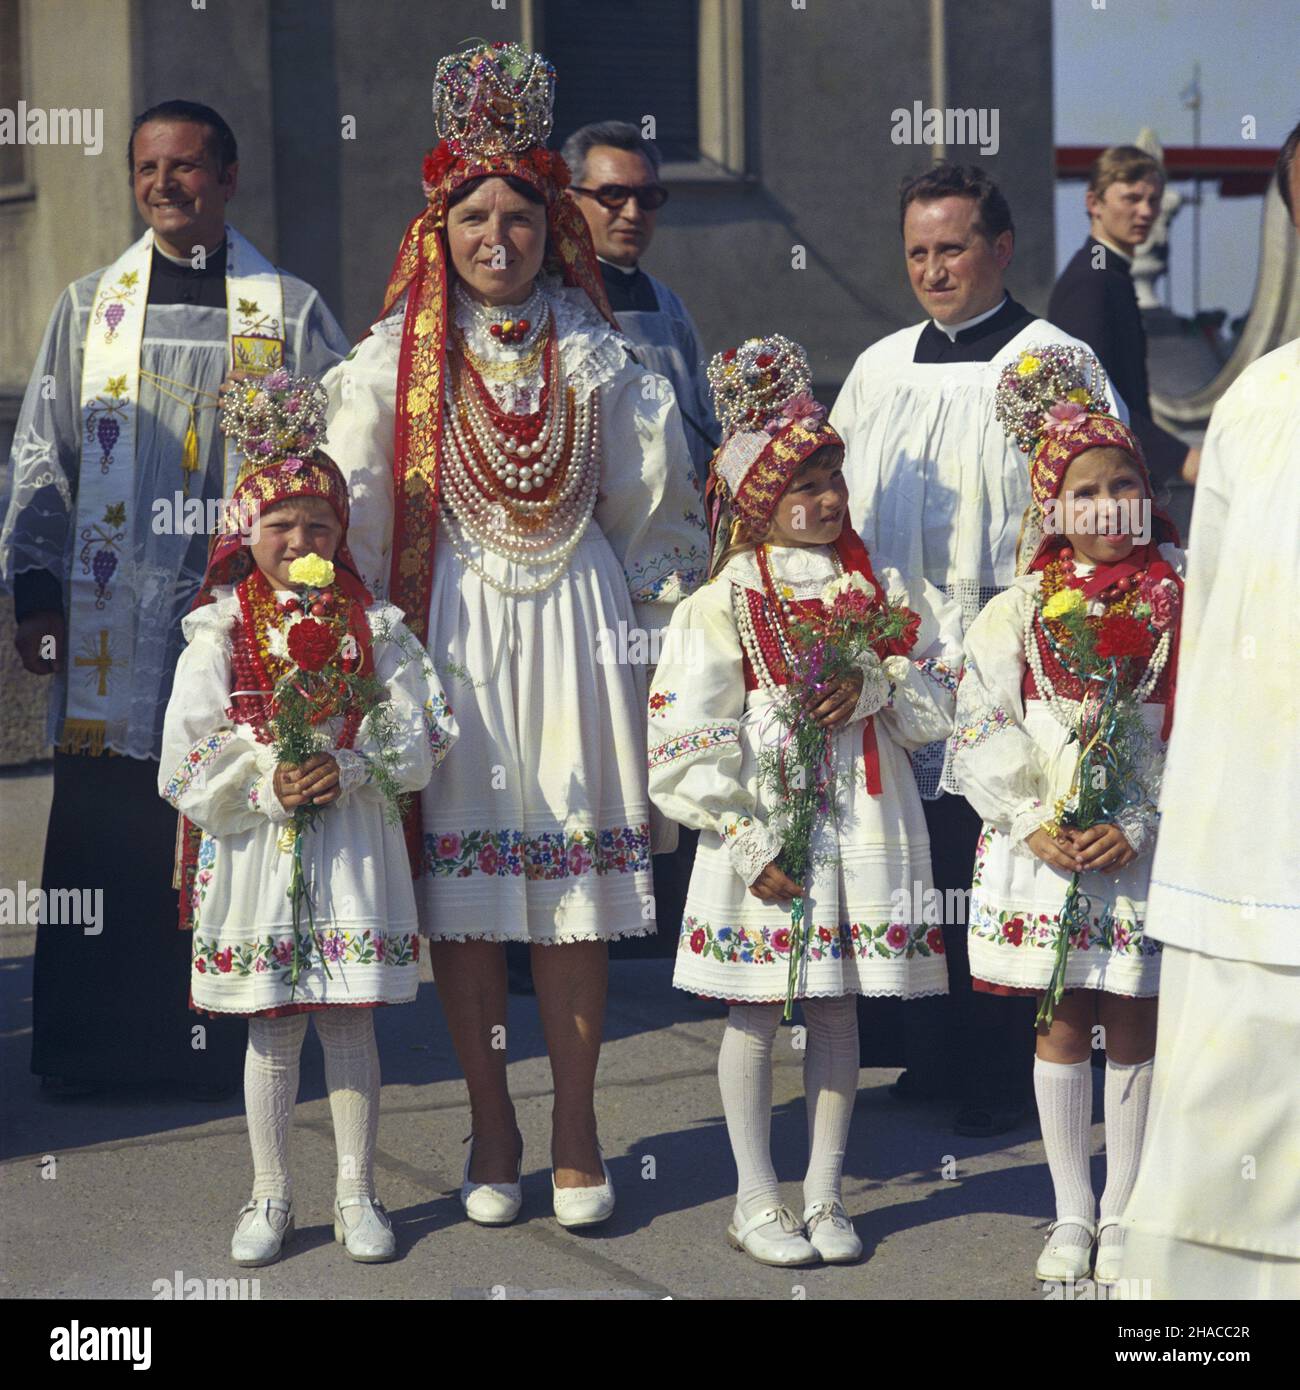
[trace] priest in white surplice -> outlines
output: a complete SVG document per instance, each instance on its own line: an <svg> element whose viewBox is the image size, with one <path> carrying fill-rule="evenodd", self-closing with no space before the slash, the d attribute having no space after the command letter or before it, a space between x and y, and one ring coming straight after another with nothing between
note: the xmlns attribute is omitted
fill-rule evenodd
<svg viewBox="0 0 1300 1390"><path fill-rule="evenodd" d="M1164 942L1153 1089L1141 1169L1127 1211L1123 1277L1131 1296L1182 1299L1300 1299L1300 988L1300 851L1295 828L1300 766L1300 407L1300 338L1252 363L1216 405L1204 445L1192 520L1176 715L1162 790L1161 821L1148 902L1147 932ZM1300 233L1300 124L1282 148L1277 183Z"/></svg>
<svg viewBox="0 0 1300 1390"><path fill-rule="evenodd" d="M845 442L850 512L868 549L906 572L923 576L959 602L965 627L1015 576L1017 537L1030 494L1027 467L994 416L994 394L1000 370L1027 344L1077 341L1014 301L1003 286L1015 243L1011 212L996 184L979 168L944 164L909 181L902 188L900 214L905 260L912 289L929 318L878 341L856 360L830 418ZM970 989L963 914L944 913L951 996L907 1005L907 1071L895 1090L900 1097L925 1097L956 1090L962 1101L958 1132L989 1136L1015 1127L1027 1101L1033 1053L1030 1000L989 998ZM936 743L913 759L929 827L935 886L949 902L949 890L969 890L980 819L963 799L940 787L944 745ZM1118 415L1127 421L1124 403L1111 396Z"/></svg>

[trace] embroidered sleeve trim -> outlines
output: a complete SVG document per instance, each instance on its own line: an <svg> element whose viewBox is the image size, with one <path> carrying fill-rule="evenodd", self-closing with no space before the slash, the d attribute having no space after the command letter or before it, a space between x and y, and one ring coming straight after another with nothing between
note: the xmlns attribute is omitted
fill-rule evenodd
<svg viewBox="0 0 1300 1390"><path fill-rule="evenodd" d="M208 766L236 736L235 731L226 729L209 736L194 745L176 770L163 789L163 797L175 806L180 798L194 785L202 785Z"/></svg>
<svg viewBox="0 0 1300 1390"><path fill-rule="evenodd" d="M739 727L735 720L720 724L697 727L651 747L648 762L651 769L684 757L696 755L716 746L738 743Z"/></svg>
<svg viewBox="0 0 1300 1390"><path fill-rule="evenodd" d="M978 746L994 734L1014 724L1012 716L1000 707L993 707L977 721L961 725L952 736L952 745L954 752L968 751Z"/></svg>
<svg viewBox="0 0 1300 1390"><path fill-rule="evenodd" d="M960 672L942 660L935 658L924 658L913 662L917 669L924 675L950 693L955 693L959 685Z"/></svg>

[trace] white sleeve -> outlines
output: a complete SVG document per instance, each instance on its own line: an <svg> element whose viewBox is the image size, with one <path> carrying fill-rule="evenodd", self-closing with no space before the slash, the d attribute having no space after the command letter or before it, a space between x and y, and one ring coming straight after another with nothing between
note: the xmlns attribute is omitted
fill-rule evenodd
<svg viewBox="0 0 1300 1390"><path fill-rule="evenodd" d="M734 868L748 886L780 852L782 838L757 819L755 797L741 777L743 753L739 734L746 701L742 651L731 608L731 584L722 578L708 584L677 607L664 640L649 699L649 795L662 814L683 825L716 832L726 843Z"/></svg>
<svg viewBox="0 0 1300 1390"><path fill-rule="evenodd" d="M214 604L186 617L185 628L189 641L180 656L165 717L158 783L160 795L201 829L218 836L242 832L269 821L286 822L291 816L274 795L273 783L276 761L273 747L256 742L246 725L235 725L226 711L229 702L231 663L227 620Z"/></svg>
<svg viewBox="0 0 1300 1390"><path fill-rule="evenodd" d="M386 688L387 700L363 720L352 749L338 749L335 754L345 791L383 799L373 774L375 764L383 762L401 792L416 792L425 787L459 733L439 677L421 642L402 624L400 610L387 604L375 604L368 612L374 646L375 676Z"/></svg>
<svg viewBox="0 0 1300 1390"><path fill-rule="evenodd" d="M602 413L602 476L594 518L622 565L639 625L649 633L667 626L674 606L701 583L707 574L707 531L698 479L687 445L675 394L666 379L631 363L609 384L600 388Z"/></svg>
<svg viewBox="0 0 1300 1390"><path fill-rule="evenodd" d="M322 378L329 398L325 452L337 463L348 485L350 501L349 547L372 594L383 598L388 592L394 511L393 461L400 318L394 335L392 317L378 326Z"/></svg>
<svg viewBox="0 0 1300 1390"><path fill-rule="evenodd" d="M955 786L987 823L1011 836L1014 851L1028 855L1024 839L1052 814L1045 802L1049 777L1037 746L1025 728L1022 684L1026 663L1023 651L1023 620L1034 596L1018 585L994 598L979 615L965 635L965 661L957 694L955 729L948 748L949 770Z"/></svg>
<svg viewBox="0 0 1300 1390"><path fill-rule="evenodd" d="M925 579L906 579L893 567L883 567L877 574L892 602L902 603L921 618L914 647L908 656L887 658L884 666L892 687L879 715L893 740L910 752L949 737L953 730L954 713L963 657L962 619L959 605Z"/></svg>

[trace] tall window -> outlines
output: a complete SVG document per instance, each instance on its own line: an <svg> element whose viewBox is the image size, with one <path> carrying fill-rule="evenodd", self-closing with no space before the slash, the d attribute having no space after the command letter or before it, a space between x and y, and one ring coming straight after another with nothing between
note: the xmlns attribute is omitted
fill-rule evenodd
<svg viewBox="0 0 1300 1390"><path fill-rule="evenodd" d="M20 8L21 0L0 0L0 109L12 110L16 122L22 83L21 58ZM25 145L5 143L0 145L0 191L25 184Z"/></svg>
<svg viewBox="0 0 1300 1390"><path fill-rule="evenodd" d="M706 173L736 175L743 171L743 105L741 99L741 0L533 0L524 37L546 54L558 72L553 144L559 144L578 127L596 121L621 118L641 127L646 117L653 116L655 136L669 176Z"/></svg>

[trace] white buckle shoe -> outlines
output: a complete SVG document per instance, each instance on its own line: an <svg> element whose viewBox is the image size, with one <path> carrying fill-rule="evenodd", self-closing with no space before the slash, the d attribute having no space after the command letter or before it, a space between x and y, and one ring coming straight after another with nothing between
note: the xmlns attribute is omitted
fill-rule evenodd
<svg viewBox="0 0 1300 1390"><path fill-rule="evenodd" d="M460 1196L465 1213L471 1221L484 1226L499 1226L511 1224L517 1217L522 1205L522 1191L520 1179L522 1172L522 1139L516 1177L514 1183L475 1183L470 1181L469 1176L473 1153L473 1134L464 1141L470 1145L465 1161Z"/></svg>
<svg viewBox="0 0 1300 1390"><path fill-rule="evenodd" d="M564 1228L578 1228L598 1225L609 1219L615 1209L615 1197L610 1173L598 1145L604 1177L602 1185L573 1188L560 1188L556 1186L552 1169L553 1209L557 1222Z"/></svg>
<svg viewBox="0 0 1300 1390"><path fill-rule="evenodd" d="M365 1263L379 1263L394 1259L396 1255L396 1242L388 1215L382 1203L368 1196L354 1195L336 1199L334 1211L334 1236L336 1241L344 1244L347 1252L354 1261ZM358 1213L350 1226L344 1212L359 1208Z"/></svg>
<svg viewBox="0 0 1300 1390"><path fill-rule="evenodd" d="M1092 1241L1097 1234L1093 1221L1079 1217L1067 1217L1053 1222L1049 1228L1046 1246L1036 1262L1035 1277L1043 1282L1078 1282L1088 1277L1092 1267ZM1060 1227L1075 1226L1087 1231L1089 1244L1052 1243L1052 1236Z"/></svg>
<svg viewBox="0 0 1300 1390"><path fill-rule="evenodd" d="M235 1264L246 1267L255 1267L274 1263L280 1259L284 1243L295 1228L290 1202L277 1198L250 1199L241 1209L238 1224L231 1243L231 1259ZM252 1218L245 1223L244 1218L252 1212Z"/></svg>
<svg viewBox="0 0 1300 1390"><path fill-rule="evenodd" d="M820 1259L819 1251L808 1239L799 1220L788 1206L781 1204L761 1210L748 1220L744 1221L738 1206L733 1213L733 1221L727 1233L729 1243L760 1263L780 1267L800 1266L817 1263Z"/></svg>
<svg viewBox="0 0 1300 1390"><path fill-rule="evenodd" d="M1121 1219L1117 1217L1106 1217L1098 1223L1097 1232L1098 1240L1093 1273L1094 1280L1097 1285L1111 1287L1118 1283L1120 1276L1120 1269L1124 1248L1123 1240L1103 1245L1100 1240L1101 1234L1107 1227L1121 1227Z"/></svg>
<svg viewBox="0 0 1300 1390"><path fill-rule="evenodd" d="M804 1212L804 1222L808 1240L827 1264L851 1263L859 1260L863 1252L863 1245L840 1202L823 1201L810 1205Z"/></svg>

